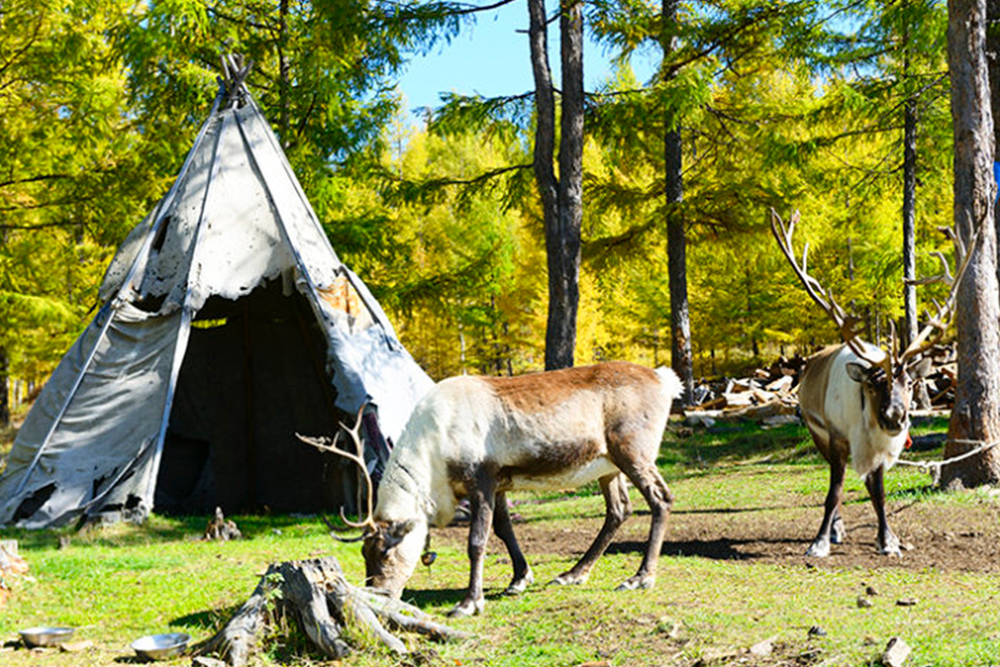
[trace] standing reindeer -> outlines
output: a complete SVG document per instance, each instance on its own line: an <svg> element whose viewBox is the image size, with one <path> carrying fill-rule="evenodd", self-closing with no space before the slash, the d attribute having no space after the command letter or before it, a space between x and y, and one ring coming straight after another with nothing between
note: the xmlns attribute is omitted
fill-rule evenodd
<svg viewBox="0 0 1000 667"><path fill-rule="evenodd" d="M620 585L621 590L652 587L672 497L655 464L672 401L680 394L681 384L670 368L654 370L622 361L514 377L454 377L441 382L417 405L389 459L378 492L377 505L362 522L349 524L365 530L363 552L369 584L399 596L416 566L427 539L429 524L446 525L452 520L458 500L468 498L472 510L469 536L470 582L464 598L451 612L452 617L480 613L484 605L482 573L490 525L510 553L514 574L506 594L522 593L535 580L515 538L507 507L506 492L525 489L548 490L575 488L597 479L604 496L607 511L602 528L590 548L573 568L555 578L553 584L577 584L586 580L591 569L631 511L626 480L635 485L650 506L652 518L645 554L637 573ZM348 455L334 446L303 438L323 450Z"/></svg>
<svg viewBox="0 0 1000 667"><path fill-rule="evenodd" d="M951 285L951 292L945 302L904 351L897 348L893 326L888 351L861 341L858 336L860 320L844 311L818 281L807 273L808 244L804 247L801 265L797 263L792 247L792 235L799 216L795 212L786 227L776 212L772 211L771 229L781 248L810 297L828 314L838 327L844 343L824 349L809 359L799 384L799 399L802 416L815 444L830 466L830 487L826 497L824 517L817 536L807 551L806 556L827 557L832 543L842 543L846 534L841 509L844 476L848 459L865 482L878 519L877 545L882 554L900 556L900 543L887 524L885 508L884 473L895 464L908 438L910 406L914 380L924 377L930 369L931 357L921 357L937 343L951 319L958 287L977 239L973 238L966 249L950 229L943 231L955 242L958 268L954 278L943 255L936 254L944 266L943 274L916 283L944 282Z"/></svg>

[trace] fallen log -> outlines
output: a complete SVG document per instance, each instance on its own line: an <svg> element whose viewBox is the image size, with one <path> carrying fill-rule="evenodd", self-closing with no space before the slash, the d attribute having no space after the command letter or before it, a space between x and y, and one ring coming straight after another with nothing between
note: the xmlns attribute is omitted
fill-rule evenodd
<svg viewBox="0 0 1000 667"><path fill-rule="evenodd" d="M355 587L348 583L337 559L329 557L271 564L251 596L216 635L193 650L196 655L216 654L232 667L246 665L257 646L259 636L269 636L271 627L281 627L283 621L291 620L326 657L337 659L345 657L353 649L344 636L373 638L396 653L408 653L406 645L386 628L418 633L436 641L465 640L469 635L432 621L420 609L394 599L377 590Z"/></svg>

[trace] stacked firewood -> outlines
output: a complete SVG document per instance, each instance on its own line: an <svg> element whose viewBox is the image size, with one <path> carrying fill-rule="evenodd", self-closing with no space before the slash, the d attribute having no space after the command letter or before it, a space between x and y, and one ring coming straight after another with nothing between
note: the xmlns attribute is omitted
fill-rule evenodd
<svg viewBox="0 0 1000 667"><path fill-rule="evenodd" d="M798 386L807 358L796 356L789 359L781 357L769 366L756 369L747 377L722 379L717 381L702 381L694 390L694 407L685 412L694 420L736 419L757 421L767 424L776 424L797 421ZM936 354L933 372L926 378L927 402L916 407L937 410L949 410L953 405L956 370L954 355L944 348Z"/></svg>
<svg viewBox="0 0 1000 667"><path fill-rule="evenodd" d="M798 356L791 359L780 358L768 367L756 369L750 377L700 383L695 389L694 396L696 404L691 412L711 419L722 418L748 419L773 424L795 421L798 382L805 360Z"/></svg>

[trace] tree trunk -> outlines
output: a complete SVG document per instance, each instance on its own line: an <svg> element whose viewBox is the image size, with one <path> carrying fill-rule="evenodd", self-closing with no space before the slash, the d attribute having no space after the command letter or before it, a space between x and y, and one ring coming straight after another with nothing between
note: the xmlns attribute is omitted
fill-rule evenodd
<svg viewBox="0 0 1000 667"><path fill-rule="evenodd" d="M987 2L986 51L988 66L992 117L996 119L1000 114L1000 2ZM1000 144L1000 123L994 122L994 151ZM1000 239L1000 220L994 213L994 225L997 230L997 238ZM998 259L998 277L1000 277L1000 259ZM994 170L998 161L994 153Z"/></svg>
<svg viewBox="0 0 1000 667"><path fill-rule="evenodd" d="M546 19L544 0L528 0L529 18L529 40L535 91L536 123L533 168L542 205L547 257L549 299L545 354L546 370L573 366L579 289L580 243L582 208L583 85L582 68L582 5L576 3L564 6L560 24L562 36L563 99L560 153L560 179L556 177L554 169L555 137L555 99L548 59Z"/></svg>
<svg viewBox="0 0 1000 667"><path fill-rule="evenodd" d="M9 365L6 349L0 346L0 427L7 427L10 423L10 411L8 391Z"/></svg>
<svg viewBox="0 0 1000 667"><path fill-rule="evenodd" d="M279 135L283 149L287 150L291 143L291 137L289 132L290 122L290 102L289 98L290 80L290 65L285 52L287 44L288 28L287 24L289 11L288 0L280 0L279 7L279 22L277 50L279 65L278 93L279 97Z"/></svg>
<svg viewBox="0 0 1000 667"><path fill-rule="evenodd" d="M562 84L557 227L553 230L547 230L546 241L548 254L550 302L546 336L546 369L573 367L579 292L579 279L581 256L582 203L584 106L583 59L583 3L579 0L562 0L560 17Z"/></svg>
<svg viewBox="0 0 1000 667"><path fill-rule="evenodd" d="M993 124L985 49L986 0L952 0L949 5L948 52L954 139L954 206L955 228L961 239L968 240L976 227L981 225L982 245L975 252L958 292L956 311L958 374L955 400L945 452L946 458L971 450L981 442L991 442L1000 436L1000 344L996 233L993 223L993 205L996 189L992 174L993 150ZM971 487L1000 481L1000 448L993 449L943 468L939 484L947 488Z"/></svg>
<svg viewBox="0 0 1000 667"><path fill-rule="evenodd" d="M902 229L903 233L904 306L905 320L902 342L904 348L915 338L918 332L916 286L909 282L916 278L915 244L915 199L916 181L915 177L916 155L916 101L911 97L904 102L904 140Z"/></svg>
<svg viewBox="0 0 1000 667"><path fill-rule="evenodd" d="M903 235L904 303L904 317L901 346L903 349L911 343L918 334L918 316L916 286L910 282L916 278L915 241L916 157L917 113L916 101L908 87L906 91L908 96L904 104L904 142L902 227ZM919 409L930 409L931 403L925 381L920 379L915 382L913 397ZM904 32L904 80L909 87L909 31L907 26Z"/></svg>
<svg viewBox="0 0 1000 667"><path fill-rule="evenodd" d="M681 380L683 387L681 400L684 405L691 405L694 384L686 269L686 232L681 204L683 196L682 149L679 121L674 110L668 108L665 119L664 156L665 160L665 183L667 207L667 240L668 270L671 314L671 366ZM669 72L670 57L675 47L676 20L679 0L662 0L663 29L661 37L663 53L663 77L672 76Z"/></svg>

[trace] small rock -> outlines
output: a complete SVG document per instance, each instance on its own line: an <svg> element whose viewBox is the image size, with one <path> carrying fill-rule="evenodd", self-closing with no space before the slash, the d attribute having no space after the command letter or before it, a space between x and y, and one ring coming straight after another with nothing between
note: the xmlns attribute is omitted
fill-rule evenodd
<svg viewBox="0 0 1000 667"><path fill-rule="evenodd" d="M770 637L752 646L749 650L750 654L759 657L765 657L771 655L774 647L773 644L775 637Z"/></svg>
<svg viewBox="0 0 1000 667"><path fill-rule="evenodd" d="M903 598L896 601L896 606L914 606L918 604L919 600L916 598L909 597L911 598Z"/></svg>
<svg viewBox="0 0 1000 667"><path fill-rule="evenodd" d="M679 638L681 626L678 622L666 617L662 617L657 621L656 630L657 633L666 635L669 639L674 639Z"/></svg>
<svg viewBox="0 0 1000 667"><path fill-rule="evenodd" d="M878 596L879 594L875 588L869 585L870 586L867 586L865 591L866 595L871 596Z"/></svg>
<svg viewBox="0 0 1000 667"><path fill-rule="evenodd" d="M894 637L889 640L885 651L881 657L881 662L884 667L901 667L909 656L911 649L904 640L898 637Z"/></svg>
<svg viewBox="0 0 1000 667"><path fill-rule="evenodd" d="M59 648L61 652L80 652L92 648L94 645L93 641L89 640L81 640L83 641L59 643Z"/></svg>
<svg viewBox="0 0 1000 667"><path fill-rule="evenodd" d="M823 628L819 626L811 626L808 631L808 637L822 637L827 636L827 632Z"/></svg>
<svg viewBox="0 0 1000 667"><path fill-rule="evenodd" d="M856 603L858 608L869 608L873 606L873 602L868 598L862 595L857 597L857 601Z"/></svg>

